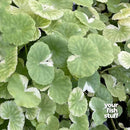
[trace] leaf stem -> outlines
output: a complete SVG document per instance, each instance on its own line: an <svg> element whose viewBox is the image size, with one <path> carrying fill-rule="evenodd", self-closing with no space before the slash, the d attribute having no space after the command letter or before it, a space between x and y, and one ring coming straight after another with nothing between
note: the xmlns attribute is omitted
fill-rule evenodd
<svg viewBox="0 0 130 130"><path fill-rule="evenodd" d="M114 129L115 130L117 130L114 122L112 118L110 118L111 120L112 125Z"/></svg>
<svg viewBox="0 0 130 130"><path fill-rule="evenodd" d="M106 70L101 71L101 74L109 70L115 69L116 68L121 67L121 65L117 65L117 66L105 69Z"/></svg>

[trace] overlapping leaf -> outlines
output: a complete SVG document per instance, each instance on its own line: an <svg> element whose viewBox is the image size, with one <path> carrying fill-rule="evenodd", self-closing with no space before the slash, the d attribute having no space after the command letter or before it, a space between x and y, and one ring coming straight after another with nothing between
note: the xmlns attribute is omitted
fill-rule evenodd
<svg viewBox="0 0 130 130"><path fill-rule="evenodd" d="M9 119L8 128L6 129L11 130L22 130L24 125L24 115L21 108L16 105L13 101L7 101L3 103L0 105L0 114L1 118L6 120Z"/></svg>
<svg viewBox="0 0 130 130"><path fill-rule="evenodd" d="M27 57L27 67L30 77L37 83L42 85L46 85L50 83L51 83L54 78L54 71L53 62L51 61L51 57L52 55L50 51L48 46L42 42L38 42L36 43L31 47Z"/></svg>
<svg viewBox="0 0 130 130"><path fill-rule="evenodd" d="M36 88L33 87L27 88L28 83L28 79L24 76L19 74L14 74L10 79L7 87L9 92L13 97L14 98L17 105L25 107L30 108L38 106L41 100L41 96L39 92Z"/></svg>
<svg viewBox="0 0 130 130"><path fill-rule="evenodd" d="M88 106L87 101L81 88L77 87L78 88L74 88L69 97L68 101L69 109L70 113L74 116L78 116L79 117L85 114L87 110L87 104Z"/></svg>
<svg viewBox="0 0 130 130"><path fill-rule="evenodd" d="M8 43L2 43L0 40L0 82L4 82L7 78L11 76L11 74L13 74L16 68L17 62L17 47L12 45L6 44Z"/></svg>
<svg viewBox="0 0 130 130"><path fill-rule="evenodd" d="M55 102L59 104L63 104L67 102L69 97L70 91L71 93L72 85L70 79L68 76L65 76L62 70L56 70L55 75L55 77L53 81L50 85L50 87L48 93L49 97Z"/></svg>

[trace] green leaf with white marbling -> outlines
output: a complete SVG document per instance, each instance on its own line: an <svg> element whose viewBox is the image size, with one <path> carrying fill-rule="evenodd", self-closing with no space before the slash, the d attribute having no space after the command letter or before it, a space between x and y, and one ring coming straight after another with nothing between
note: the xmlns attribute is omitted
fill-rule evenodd
<svg viewBox="0 0 130 130"><path fill-rule="evenodd" d="M85 97L83 92L81 88L77 87L78 88L74 88L72 92L71 92L68 100L69 110L72 115L80 117L81 116L85 114L87 110L88 107L87 100Z"/></svg>
<svg viewBox="0 0 130 130"><path fill-rule="evenodd" d="M121 65L126 69L129 69L130 67L130 53L126 51L121 51L118 55L118 60Z"/></svg>
<svg viewBox="0 0 130 130"><path fill-rule="evenodd" d="M28 79L24 76L19 74L15 74L10 78L7 88L9 92L13 97L15 100L13 101L15 101L17 105L22 106L28 108L30 108L38 106L41 100L41 97L40 93L37 89L33 87L27 88L28 83Z"/></svg>
<svg viewBox="0 0 130 130"><path fill-rule="evenodd" d="M51 20L56 20L62 17L63 15L63 14L62 10L57 10L54 6L46 5L48 4L43 4L37 1L29 1L29 4L32 11L36 14L46 19Z"/></svg>
<svg viewBox="0 0 130 130"><path fill-rule="evenodd" d="M30 49L27 57L27 61L26 65L30 76L35 82L42 85L46 85L50 83L51 83L54 78L54 70L53 63L51 59L52 55L49 49L48 45L44 44L46 43L40 42L36 42Z"/></svg>
<svg viewBox="0 0 130 130"><path fill-rule="evenodd" d="M11 74L13 74L16 68L17 62L17 47L12 45L6 44L8 43L2 43L0 40L0 82L5 82L7 78L11 76Z"/></svg>
<svg viewBox="0 0 130 130"><path fill-rule="evenodd" d="M9 124L8 122L7 130L22 130L24 125L24 115L22 109L16 105L13 101L7 101L3 103L0 105L0 116L1 118L6 120L9 119Z"/></svg>

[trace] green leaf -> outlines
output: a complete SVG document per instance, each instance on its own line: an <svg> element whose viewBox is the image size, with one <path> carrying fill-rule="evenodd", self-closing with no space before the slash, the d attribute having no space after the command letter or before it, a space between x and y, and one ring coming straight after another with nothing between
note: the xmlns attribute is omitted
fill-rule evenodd
<svg viewBox="0 0 130 130"><path fill-rule="evenodd" d="M130 39L130 27L122 26L117 27L113 25L110 25L108 26L104 29L103 34L107 39L112 41L113 43L116 42L121 42L126 41Z"/></svg>
<svg viewBox="0 0 130 130"><path fill-rule="evenodd" d="M87 90L88 92L93 93L94 93L99 89L100 85L100 74L99 76L98 72L95 72L92 76L79 79L78 83L78 87L82 88L83 92Z"/></svg>
<svg viewBox="0 0 130 130"><path fill-rule="evenodd" d="M111 94L112 96L117 97L119 97L117 98L121 101L125 101L126 99L125 89L123 85L123 83L119 82L117 84L116 78L110 75L104 74L103 77L105 80L105 81L107 88Z"/></svg>
<svg viewBox="0 0 130 130"><path fill-rule="evenodd" d="M42 42L36 42L30 49L27 57L27 61L26 65L30 76L35 82L42 85L46 85L50 83L51 83L54 78L54 70L53 63L51 59L52 54L51 53L48 46Z"/></svg>
<svg viewBox="0 0 130 130"><path fill-rule="evenodd" d="M38 15L33 14L32 16L31 14L31 16L35 22L35 26L38 28L47 28L51 23L51 21L41 17Z"/></svg>
<svg viewBox="0 0 130 130"><path fill-rule="evenodd" d="M45 123L41 123L37 125L36 130L53 130L51 129L55 130L58 130L59 126L59 122L57 118L55 116L52 116L48 117Z"/></svg>
<svg viewBox="0 0 130 130"><path fill-rule="evenodd" d="M54 29L54 33L59 33L59 35L60 35L66 39L68 40L71 36L84 36L85 34L77 24L73 23L61 22L63 23L58 22L60 23L57 23Z"/></svg>
<svg viewBox="0 0 130 130"><path fill-rule="evenodd" d="M109 1L110 0L95 0L102 3L105 3Z"/></svg>
<svg viewBox="0 0 130 130"><path fill-rule="evenodd" d="M89 125L88 119L86 115L84 115L80 117L78 117L70 115L70 118L73 123L70 127L70 130L88 130L89 128L88 129Z"/></svg>
<svg viewBox="0 0 130 130"><path fill-rule="evenodd" d="M48 93L49 97L55 102L59 104L63 104L67 102L69 97L69 95L72 89L72 85L69 77L64 75L63 71L59 70L56 70L55 75L55 77L53 81L50 85L50 87Z"/></svg>
<svg viewBox="0 0 130 130"><path fill-rule="evenodd" d="M120 64L126 69L129 69L130 67L130 53L125 51L121 51L118 55L118 59Z"/></svg>
<svg viewBox="0 0 130 130"><path fill-rule="evenodd" d="M67 41L63 38L57 35L56 35L52 34L54 35L49 35L42 38L39 40L45 42L49 47L53 55L52 54L52 59L54 63L54 66L58 67L62 67L66 65L66 61L69 55L70 54L68 50L68 46L66 45L68 45Z"/></svg>
<svg viewBox="0 0 130 130"><path fill-rule="evenodd" d="M85 77L89 77L89 76L93 75L98 68L98 66L97 59L99 58L99 54L98 49L90 39L83 38L79 36L74 36L69 39L69 43L68 46L69 50L72 54L73 55L69 56L68 61L67 59L68 68L71 74L77 77L81 78Z"/></svg>
<svg viewBox="0 0 130 130"><path fill-rule="evenodd" d="M0 83L0 98L9 99L13 97L9 94L9 93L7 89L7 84L3 84L1 85Z"/></svg>
<svg viewBox="0 0 130 130"><path fill-rule="evenodd" d="M69 115L69 113L68 104L56 104L56 112L60 115Z"/></svg>
<svg viewBox="0 0 130 130"><path fill-rule="evenodd" d="M37 0L43 4L52 6L58 9L72 9L73 2L71 1L73 0Z"/></svg>
<svg viewBox="0 0 130 130"><path fill-rule="evenodd" d="M49 116L53 115L54 114L56 109L56 105L46 94L42 93L41 97L42 95L42 99L41 102L38 107L39 111L38 110L37 118L38 122L45 122Z"/></svg>
<svg viewBox="0 0 130 130"><path fill-rule="evenodd" d="M14 72L16 68L17 62L17 47L12 45L8 45L7 43L2 43L0 40L0 82L5 82L7 78L9 78Z"/></svg>
<svg viewBox="0 0 130 130"><path fill-rule="evenodd" d="M71 92L68 100L69 110L72 115L80 117L81 116L85 114L87 110L88 107L87 100L85 97L83 92L81 88L77 87L78 88L74 88L72 92Z"/></svg>
<svg viewBox="0 0 130 130"><path fill-rule="evenodd" d="M80 21L82 23L90 28L96 29L99 30L103 30L105 28L105 24L100 20L96 19L92 17L93 18L88 18L88 17L85 13L78 11L77 12L76 10L75 15Z"/></svg>
<svg viewBox="0 0 130 130"><path fill-rule="evenodd" d="M113 15L112 19L114 20L118 20L122 19L127 18L130 16L130 8L123 8L125 9L121 9L119 13Z"/></svg>
<svg viewBox="0 0 130 130"><path fill-rule="evenodd" d="M98 125L98 126L90 128L90 130L109 130L108 127L107 127L104 125Z"/></svg>
<svg viewBox="0 0 130 130"><path fill-rule="evenodd" d="M123 26L127 26L130 27L130 17L124 19L122 19L118 21L119 25Z"/></svg>
<svg viewBox="0 0 130 130"><path fill-rule="evenodd" d="M92 115L92 119L93 119L95 124L98 125L102 124L103 122L107 120L107 119L104 118L104 114L106 114L106 110L104 109L105 107L105 101L97 97L93 97L93 99L92 97L89 103L89 107L94 111Z"/></svg>
<svg viewBox="0 0 130 130"><path fill-rule="evenodd" d="M61 128L58 130L70 130L67 128Z"/></svg>
<svg viewBox="0 0 130 130"><path fill-rule="evenodd" d="M106 102L111 103L113 102L113 99L111 94L106 87L102 84L101 84L96 93L96 96L100 98Z"/></svg>
<svg viewBox="0 0 130 130"><path fill-rule="evenodd" d="M9 119L8 128L8 130L22 130L24 125L24 115L21 108L16 105L13 101L7 101L3 103L0 105L0 114L1 118L6 120Z"/></svg>
<svg viewBox="0 0 130 130"><path fill-rule="evenodd" d="M113 76L120 82L126 82L124 83L130 82L130 70L129 69L127 70L122 67L118 66L120 67L116 67L110 70L109 69L109 73Z"/></svg>
<svg viewBox="0 0 130 130"><path fill-rule="evenodd" d="M69 128L71 124L71 121L69 120L62 120L60 123L60 128L63 128L61 127L65 128Z"/></svg>
<svg viewBox="0 0 130 130"><path fill-rule="evenodd" d="M46 5L48 4L43 4L37 1L29 1L29 4L32 11L36 14L46 19L51 20L56 20L62 17L63 15L63 14L62 10L57 10L54 6Z"/></svg>
<svg viewBox="0 0 130 130"><path fill-rule="evenodd" d="M25 115L28 120L34 120L36 117L38 112L38 108L26 108L25 111L26 111Z"/></svg>
<svg viewBox="0 0 130 130"><path fill-rule="evenodd" d="M93 3L93 0L74 0L72 1L79 5L88 6L86 7L91 7Z"/></svg>
<svg viewBox="0 0 130 130"><path fill-rule="evenodd" d="M30 108L38 106L41 100L41 96L39 92L36 88L33 87L27 88L28 83L28 79L24 76L19 74L14 74L10 79L7 87L9 92L13 97L14 98L17 105L22 106L28 108Z"/></svg>
<svg viewBox="0 0 130 130"><path fill-rule="evenodd" d="M2 25L3 39L8 42L17 46L19 46L25 44L26 44L33 39L34 34L36 30L35 26L35 22L34 21L29 15L25 14L17 14L13 15L9 15L8 17L5 17L5 18Z"/></svg>
<svg viewBox="0 0 130 130"><path fill-rule="evenodd" d="M91 34L87 36L89 37L87 38L91 39L91 40L98 48L99 53L100 55L99 62L100 66L106 66L112 63L114 58L113 53L112 43L102 36L97 34Z"/></svg>

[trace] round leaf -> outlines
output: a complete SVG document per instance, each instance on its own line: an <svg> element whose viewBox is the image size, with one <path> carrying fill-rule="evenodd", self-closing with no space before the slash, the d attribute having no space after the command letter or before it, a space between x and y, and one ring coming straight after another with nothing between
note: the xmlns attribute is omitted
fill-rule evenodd
<svg viewBox="0 0 130 130"><path fill-rule="evenodd" d="M63 12L60 10L55 9L54 7L46 4L43 4L37 1L29 1L29 4L32 11L36 14L46 19L51 20L56 20L63 16Z"/></svg>
<svg viewBox="0 0 130 130"><path fill-rule="evenodd" d="M118 55L118 59L120 64L126 69L129 69L130 67L130 53L125 51L121 51Z"/></svg>
<svg viewBox="0 0 130 130"><path fill-rule="evenodd" d="M74 88L72 92L70 94L68 101L69 108L70 112L72 115L80 117L81 116L85 114L87 110L87 105L88 107L87 101L81 88L77 87L78 88Z"/></svg>
<svg viewBox="0 0 130 130"><path fill-rule="evenodd" d="M7 78L11 76L11 74L13 74L16 68L17 62L17 47L13 46L14 45L9 45L5 43L1 43L1 40L0 42L0 82L4 82Z"/></svg>
<svg viewBox="0 0 130 130"><path fill-rule="evenodd" d="M21 108L16 105L13 101L7 101L3 103L0 105L0 114L1 118L6 120L9 119L8 130L22 130L24 125L24 115Z"/></svg>
<svg viewBox="0 0 130 130"><path fill-rule="evenodd" d="M65 76L63 72L64 71L58 70L56 70L55 77L53 81L50 85L50 87L48 93L49 97L55 102L59 104L63 104L67 102L69 97L70 91L71 93L72 86L71 82L69 78L70 77Z"/></svg>
<svg viewBox="0 0 130 130"><path fill-rule="evenodd" d="M38 107L39 109L37 116L38 123L39 122L45 122L49 116L54 114L56 109L56 105L47 95L43 93L42 95L42 99L41 102Z"/></svg>
<svg viewBox="0 0 130 130"><path fill-rule="evenodd" d="M26 44L33 39L34 34L36 30L35 26L35 22L34 21L29 15L25 14L17 14L15 15L10 15L7 17L5 17L5 19L4 23L2 27L3 36L4 40L12 44L19 46L25 44Z"/></svg>
<svg viewBox="0 0 130 130"><path fill-rule="evenodd" d="M51 54L48 46L42 42L38 42L36 43L32 46L31 47L27 57L27 67L30 77L37 83L42 85L46 85L52 82L52 81L54 77L54 73L53 62L52 63L51 58L52 54Z"/></svg>
<svg viewBox="0 0 130 130"><path fill-rule="evenodd" d="M41 96L38 90L37 89L32 87L33 88L27 88L28 83L28 79L25 76L17 74L14 74L10 79L7 87L9 92L14 98L17 105L25 107L30 108L38 106L41 100Z"/></svg>
<svg viewBox="0 0 130 130"><path fill-rule="evenodd" d="M67 61L68 68L71 74L77 77L81 78L85 77L89 77L89 76L93 75L98 68L98 66L97 59L99 58L99 54L98 49L90 39L83 38L79 36L74 36L69 39L69 43L68 46L69 50L73 55L70 56Z"/></svg>

